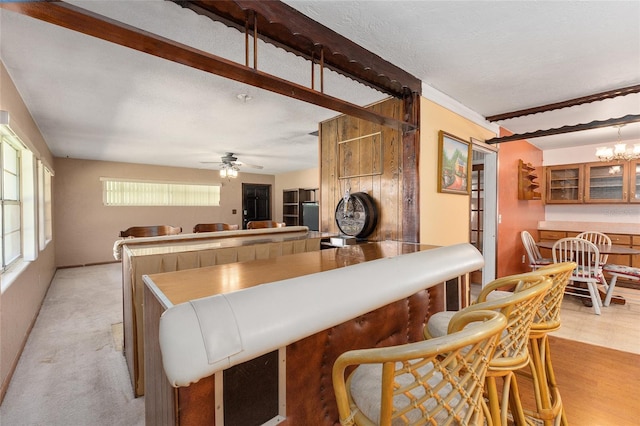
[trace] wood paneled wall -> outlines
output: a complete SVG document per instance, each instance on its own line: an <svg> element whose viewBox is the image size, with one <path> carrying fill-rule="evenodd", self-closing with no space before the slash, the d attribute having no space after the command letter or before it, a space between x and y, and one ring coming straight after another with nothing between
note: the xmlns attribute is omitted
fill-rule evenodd
<svg viewBox="0 0 640 426"><path fill-rule="evenodd" d="M379 125L368 121L346 116L340 116L320 124L321 186L320 190L321 210L321 230L328 232L339 232L335 219L335 208L349 186L351 193L360 192L368 193L375 201L378 211L378 223L373 233L367 239L371 241L394 240L403 240L404 191L403 174L403 135L401 130ZM376 112L396 118L403 117L403 101L396 99L389 99L370 107Z"/></svg>

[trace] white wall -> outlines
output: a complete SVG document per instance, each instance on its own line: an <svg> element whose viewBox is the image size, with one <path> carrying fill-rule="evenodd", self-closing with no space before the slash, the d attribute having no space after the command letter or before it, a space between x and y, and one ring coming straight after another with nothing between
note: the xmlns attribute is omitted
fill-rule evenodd
<svg viewBox="0 0 640 426"><path fill-rule="evenodd" d="M618 223L631 223L636 224L640 223L640 204L586 204L564 205L545 205L545 220L550 221L573 222L595 222ZM561 148L553 150L547 150L543 151L543 166L580 163L585 163L597 161L595 154L597 146L591 145L582 147L570 148ZM636 143L640 143L640 140L636 141L626 141L628 146ZM616 141L612 141L609 145L613 145Z"/></svg>

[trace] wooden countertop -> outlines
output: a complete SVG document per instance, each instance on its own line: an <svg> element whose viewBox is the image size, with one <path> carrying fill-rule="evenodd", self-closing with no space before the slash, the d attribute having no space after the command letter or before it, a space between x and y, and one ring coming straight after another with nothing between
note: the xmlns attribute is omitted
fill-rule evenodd
<svg viewBox="0 0 640 426"><path fill-rule="evenodd" d="M143 277L146 284L166 308L173 305L212 295L237 291L257 285L335 269L368 261L402 254L431 249L438 246L424 245L389 241L356 244L351 246L280 256L274 258L244 262L239 262L194 269L150 275Z"/></svg>

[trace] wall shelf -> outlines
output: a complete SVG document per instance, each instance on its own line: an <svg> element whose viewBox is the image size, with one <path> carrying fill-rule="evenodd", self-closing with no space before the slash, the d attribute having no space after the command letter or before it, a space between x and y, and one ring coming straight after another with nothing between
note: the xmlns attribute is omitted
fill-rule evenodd
<svg viewBox="0 0 640 426"><path fill-rule="evenodd" d="M538 189L540 184L535 181L538 177L535 173L535 168L529 163L525 163L521 160L519 160L518 173L518 199L523 200L541 200L541 193Z"/></svg>

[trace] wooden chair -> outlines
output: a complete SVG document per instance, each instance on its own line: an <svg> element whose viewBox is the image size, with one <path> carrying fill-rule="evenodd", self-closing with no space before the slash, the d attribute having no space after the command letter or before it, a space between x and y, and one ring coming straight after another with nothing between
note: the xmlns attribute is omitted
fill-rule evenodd
<svg viewBox="0 0 640 426"><path fill-rule="evenodd" d="M528 347L530 329L534 318L545 295L552 284L550 278L533 273L514 275L494 280L482 289L475 303L459 311L449 311L439 312L429 317L427 324L424 330L425 338L430 339L446 335L456 323L458 317L468 312L479 310L498 310L507 317L507 327L501 335L497 348L488 368L486 380L486 387L492 424L496 426L507 426L509 409L516 424L526 425L524 411L520 400L515 372L529 365L530 359ZM487 300L488 295L497 290L512 290L507 295ZM497 378L502 378L502 399L498 393Z"/></svg>
<svg viewBox="0 0 640 426"><path fill-rule="evenodd" d="M165 225L161 225L157 226L139 226L131 227L124 231L120 232L119 236L123 238L136 237L148 237L168 235L174 235L179 234L183 231L181 227L176 227Z"/></svg>
<svg viewBox="0 0 640 426"><path fill-rule="evenodd" d="M430 340L390 347L354 350L341 354L334 363L332 377L341 425L346 426L358 425L441 424L483 425L487 412L483 397L483 384L489 361L494 353L499 335L504 330L506 323L504 315L494 311L478 310L460 315L448 335ZM345 374L349 368L356 366L345 382Z"/></svg>
<svg viewBox="0 0 640 426"><path fill-rule="evenodd" d="M277 228L284 227L287 225L284 223L273 221L249 221L246 226L248 230L249 229L272 228Z"/></svg>
<svg viewBox="0 0 640 426"><path fill-rule="evenodd" d="M193 229L193 233L210 232L215 232L227 230L238 230L239 228L238 224L215 223L209 224L199 224L195 225Z"/></svg>
<svg viewBox="0 0 640 426"><path fill-rule="evenodd" d="M586 297L590 298L595 314L600 315L601 313L602 300L597 285L601 282L602 270L600 267L600 252L594 243L582 238L564 238L555 242L552 249L553 257L555 263L569 262L574 262L578 265L573 271L570 279L570 283L566 287L565 294L569 294L580 297ZM584 288L580 287L577 283L585 283L589 294L585 294Z"/></svg>
<svg viewBox="0 0 640 426"><path fill-rule="evenodd" d="M527 253L529 261L529 265L533 271L542 266L552 264L553 260L549 258L543 258L539 250L533 237L528 231L525 230L521 232L521 239Z"/></svg>

